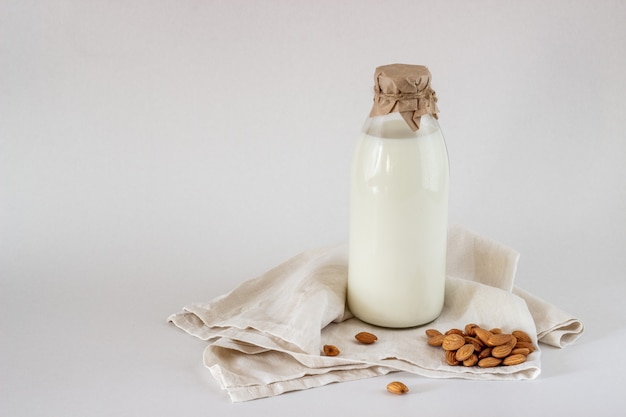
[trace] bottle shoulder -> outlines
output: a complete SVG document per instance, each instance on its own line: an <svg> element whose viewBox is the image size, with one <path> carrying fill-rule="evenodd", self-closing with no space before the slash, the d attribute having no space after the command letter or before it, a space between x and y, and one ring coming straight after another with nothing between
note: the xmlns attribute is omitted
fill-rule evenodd
<svg viewBox="0 0 626 417"><path fill-rule="evenodd" d="M428 114L421 116L420 128L416 131L412 131L399 113L391 113L386 115L367 118L363 126L362 131L365 135L373 137L388 139L405 139L416 138L440 133L441 131L438 121L432 116Z"/></svg>

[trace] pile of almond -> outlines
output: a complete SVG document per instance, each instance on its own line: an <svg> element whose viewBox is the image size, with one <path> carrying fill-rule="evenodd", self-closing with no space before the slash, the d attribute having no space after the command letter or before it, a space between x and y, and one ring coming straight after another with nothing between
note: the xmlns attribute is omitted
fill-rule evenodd
<svg viewBox="0 0 626 417"><path fill-rule="evenodd" d="M448 365L478 366L483 368L487 368L502 365L516 365L525 362L529 354L536 350L529 335L524 331L516 330L511 333L504 333L498 328L486 330L473 323L465 325L464 330L454 328L442 333L434 328L426 330L429 345L442 348L445 352L445 360Z"/></svg>

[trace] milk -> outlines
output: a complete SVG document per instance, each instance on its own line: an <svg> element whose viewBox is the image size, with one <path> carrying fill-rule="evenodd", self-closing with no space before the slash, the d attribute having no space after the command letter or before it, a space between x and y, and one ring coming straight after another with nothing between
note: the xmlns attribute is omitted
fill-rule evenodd
<svg viewBox="0 0 626 417"><path fill-rule="evenodd" d="M351 182L348 296L348 305L353 314L365 322L386 327L411 327L432 321L440 314L444 300L449 179L448 157L443 136L436 120L430 115L422 116L420 129L413 133L398 113L369 118L358 142L352 165Z"/></svg>

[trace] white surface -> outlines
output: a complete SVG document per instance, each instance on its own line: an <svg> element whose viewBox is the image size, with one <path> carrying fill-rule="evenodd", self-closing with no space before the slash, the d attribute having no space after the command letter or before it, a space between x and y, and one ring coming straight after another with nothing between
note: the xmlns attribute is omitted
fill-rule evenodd
<svg viewBox="0 0 626 417"><path fill-rule="evenodd" d="M493 406L480 415L497 415L521 401L532 414L621 415L626 401L619 387L625 372L626 314L623 308L626 235L626 82L626 4L618 1L441 2L399 1L291 2L197 1L73 1L41 2L0 0L0 412L5 416L248 415L378 415L382 413L448 415L486 395ZM394 62L426 64L432 71L451 162L450 219L513 247L522 253L517 284L583 319L587 331L579 343L563 350L543 348L541 377L533 381L485 383L395 375L288 394L233 406L201 363L203 344L164 322L167 316L191 301L206 301L305 249L347 240L349 163L360 127L370 108L373 67ZM402 379L412 390L405 397L388 396L383 387L392 379Z"/></svg>

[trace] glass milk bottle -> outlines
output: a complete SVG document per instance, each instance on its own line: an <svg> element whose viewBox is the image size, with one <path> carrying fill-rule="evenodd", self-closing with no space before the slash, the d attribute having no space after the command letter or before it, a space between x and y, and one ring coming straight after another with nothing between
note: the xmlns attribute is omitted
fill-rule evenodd
<svg viewBox="0 0 626 417"><path fill-rule="evenodd" d="M449 168L446 146L437 119L437 98L430 85L431 77L429 70L425 66L395 64L377 67L375 74L374 101L372 110L364 125L353 159L351 175L348 295L348 305L352 313L361 320L376 325L394 328L411 327L431 322L441 313L444 301L449 181Z"/></svg>

